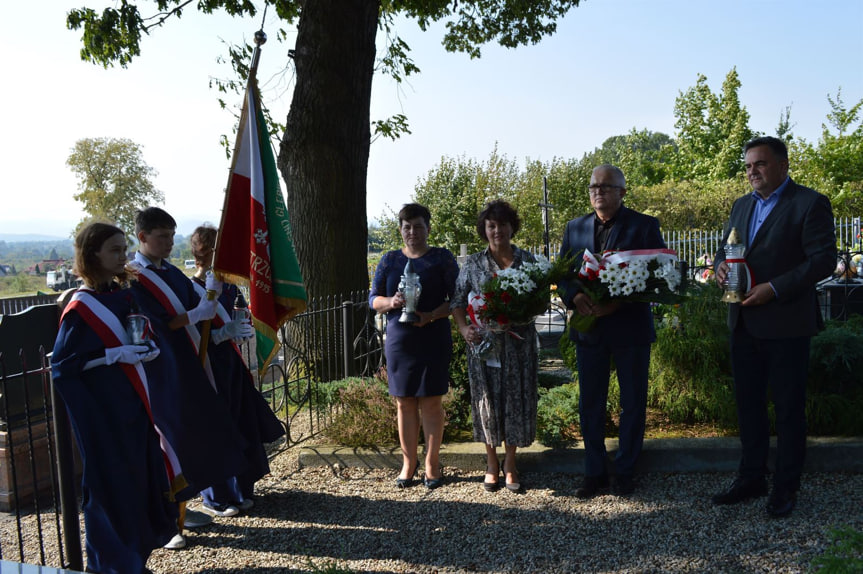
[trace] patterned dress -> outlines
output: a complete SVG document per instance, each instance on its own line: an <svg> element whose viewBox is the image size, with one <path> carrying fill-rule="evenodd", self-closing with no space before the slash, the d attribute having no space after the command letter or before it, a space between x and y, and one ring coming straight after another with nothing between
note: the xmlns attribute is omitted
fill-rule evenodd
<svg viewBox="0 0 863 574"><path fill-rule="evenodd" d="M512 326L509 332L495 333L493 338L495 351L492 359L479 359L468 352L468 360L473 426L473 439L497 447L503 442L511 446L523 447L531 445L535 438L538 394L537 389L538 358L537 353L537 333L533 322L527 325ZM480 293L483 284L501 270L487 248L481 252L470 255L460 270L451 307L466 309L470 292ZM513 246L514 252L513 267L518 268L525 262L534 262L535 258L530 253Z"/></svg>

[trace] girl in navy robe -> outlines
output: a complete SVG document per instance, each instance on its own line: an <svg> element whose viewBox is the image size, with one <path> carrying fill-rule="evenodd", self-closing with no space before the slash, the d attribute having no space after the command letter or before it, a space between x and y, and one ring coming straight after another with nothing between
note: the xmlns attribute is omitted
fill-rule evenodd
<svg viewBox="0 0 863 574"><path fill-rule="evenodd" d="M245 471L223 483L217 484L201 492L204 512L218 516L233 516L240 510L247 510L254 505L254 484L270 472L267 454L264 445L277 440L285 435L285 429L257 388L238 347L237 342L253 337L255 332L248 320L232 320L232 314L239 290L236 285L224 283L218 299L220 308L212 323L212 330L208 347L208 356L219 392L230 410L232 419L247 442L245 453L248 465ZM210 270L216 241L217 229L209 225L202 225L195 229L190 238L191 247L197 270L192 279L200 295L204 296L206 272Z"/></svg>
<svg viewBox="0 0 863 574"><path fill-rule="evenodd" d="M116 281L125 279L127 245L124 232L111 224L93 223L80 230L75 242L75 269L84 282L64 311L52 358L53 382L67 407L83 461L82 494L88 572L141 574L152 549L160 547L172 538L177 528L177 505L171 499L171 479L180 473L179 464L166 443L164 453L150 413L148 383L140 363L155 358L160 352L154 345L133 344L126 331L127 319L133 309L131 292Z"/></svg>

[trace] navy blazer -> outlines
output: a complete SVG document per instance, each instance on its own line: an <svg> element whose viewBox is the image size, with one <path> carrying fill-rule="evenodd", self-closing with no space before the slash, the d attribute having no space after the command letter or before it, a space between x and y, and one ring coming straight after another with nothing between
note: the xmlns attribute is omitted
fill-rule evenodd
<svg viewBox="0 0 863 574"><path fill-rule="evenodd" d="M755 284L770 282L776 292L776 298L764 305L745 307L735 303L729 305L728 326L733 331L741 315L748 332L757 338L774 339L815 335L823 325L817 299L816 284L831 274L836 265L837 253L832 207L827 197L813 190L789 181L778 202L763 223L753 241L748 237L750 220L757 200L750 194L736 199L722 241L723 247L732 228L736 228L739 236L746 247L744 256L752 272ZM725 259L724 248L720 247L714 259L714 268Z"/></svg>
<svg viewBox="0 0 863 574"><path fill-rule="evenodd" d="M593 329L586 334L570 329L570 336L574 341L590 344L605 344L618 347L651 344L656 338L654 325L649 303L625 303L613 314L598 318ZM654 217L637 212L622 205L616 217L616 221L609 234L606 244L606 250L658 249L666 247L660 231L659 221ZM560 256L576 255L584 248L594 251L594 212L569 221L564 232ZM568 308L574 309L573 298L581 290L575 281L563 282L565 291L564 302ZM582 261L576 261L576 271L580 266Z"/></svg>

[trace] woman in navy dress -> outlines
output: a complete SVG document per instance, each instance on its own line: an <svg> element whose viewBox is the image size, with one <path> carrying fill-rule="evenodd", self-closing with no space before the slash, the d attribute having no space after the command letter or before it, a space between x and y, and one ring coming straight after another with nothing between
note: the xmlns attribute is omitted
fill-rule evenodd
<svg viewBox="0 0 863 574"><path fill-rule="evenodd" d="M449 300L454 292L458 268L455 258L448 249L429 246L430 212L424 206L414 203L405 205L399 213L399 226L405 247L385 254L378 264L369 298L370 305L375 311L387 315L387 330L385 348L389 391L396 399L397 405L399 438L403 457L403 465L396 482L401 488L413 485L418 466L417 447L420 421L422 425L426 447L423 483L431 490L443 484L439 458L444 422L442 398L448 391L449 381L448 368L452 351L452 342L449 320ZM408 260L420 278L421 292L417 306L418 321L414 323L399 323L405 300L404 294L397 290Z"/></svg>
<svg viewBox="0 0 863 574"><path fill-rule="evenodd" d="M82 494L88 572L141 574L152 550L165 544L176 533L177 505L170 500L169 474L180 472L178 467L170 468L170 455L163 456L158 436L149 413L148 383L138 363L154 358L159 352L152 347L132 344L125 332L126 319L132 310L132 291L120 287L115 278L124 276L127 245L123 231L111 225L94 223L85 227L76 237L76 272L84 279L84 286L76 292L64 312L52 356L53 382L67 407L83 461Z"/></svg>

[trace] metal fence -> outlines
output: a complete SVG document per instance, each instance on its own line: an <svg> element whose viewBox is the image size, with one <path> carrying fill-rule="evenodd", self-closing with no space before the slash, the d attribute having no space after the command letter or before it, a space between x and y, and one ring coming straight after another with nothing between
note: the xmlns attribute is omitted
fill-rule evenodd
<svg viewBox="0 0 863 574"><path fill-rule="evenodd" d="M0 483L0 496L5 486L8 493L7 515L0 518L13 525L12 536L0 536L0 559L64 568L81 569L81 538L77 497L80 478L75 476L76 457L71 430L62 400L54 394L50 379L50 368L44 349L40 349L41 365L8 375L6 367L11 361L0 352L0 452L9 453L9 463L3 462ZM368 291L311 300L307 310L287 323L279 332L280 350L262 377L254 376L258 387L286 429L286 440L269 448L271 456L320 432L329 416L328 408L320 399L318 384L351 376L372 376L383 366L383 334L373 312L368 307ZM244 345L243 352L254 374L257 370L254 346Z"/></svg>
<svg viewBox="0 0 863 574"><path fill-rule="evenodd" d="M54 294L41 294L28 296L5 298L0 298L0 315L13 314L22 312L32 306L44 304L55 304L60 294L55 292Z"/></svg>
<svg viewBox="0 0 863 574"><path fill-rule="evenodd" d="M321 430L328 412L317 391L318 384L353 376L374 376L384 364L382 326L368 305L368 290L346 294L312 299L306 311L282 326L279 332L279 351L263 374L256 378L258 387L274 411L281 417L286 430L285 446L296 444ZM257 361L253 347L247 344L244 349L247 361L257 373ZM295 425L295 421L302 421L301 426Z"/></svg>
<svg viewBox="0 0 863 574"><path fill-rule="evenodd" d="M2 519L12 526L13 536L0 539L0 559L32 564L47 565L55 564L62 568L82 569L82 551L76 493L75 454L69 422L64 407L53 397L50 379L50 366L43 347L39 348L40 366L30 369L22 352L19 356L23 371L11 374L7 373L7 358L0 353L0 449L3 455L0 483L0 503L8 515Z"/></svg>

